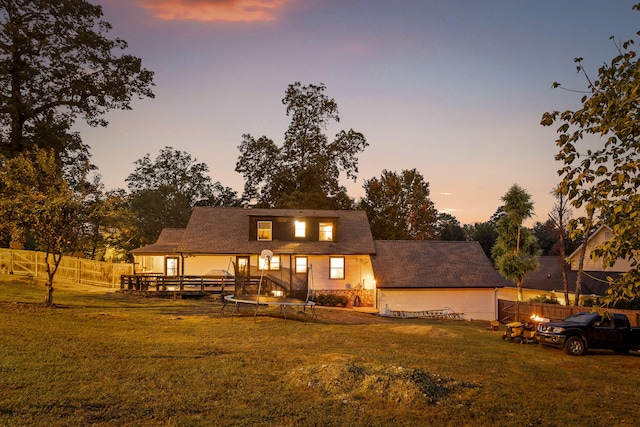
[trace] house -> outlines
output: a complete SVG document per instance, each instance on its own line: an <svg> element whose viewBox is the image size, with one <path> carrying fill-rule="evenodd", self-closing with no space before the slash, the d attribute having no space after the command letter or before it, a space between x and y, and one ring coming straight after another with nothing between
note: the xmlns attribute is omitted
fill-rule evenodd
<svg viewBox="0 0 640 427"><path fill-rule="evenodd" d="M503 285L502 279L494 269L478 242L448 241L375 241L376 254L372 259L376 280L377 294L376 298L378 311L382 316L388 311L418 311L450 309L457 313L463 313L465 318L472 319L493 320L497 318L497 304L496 293Z"/></svg>
<svg viewBox="0 0 640 427"><path fill-rule="evenodd" d="M234 276L236 289L255 286L256 278L261 277L268 281L267 291L278 297L285 296L303 298L310 292L346 295L350 302L375 307L382 316L386 310L411 311L438 310L448 308L470 319L494 320L496 316L496 292L503 284L478 242L416 241L374 241L365 211L353 211L196 207L185 229L165 229L154 244L133 250L137 273L152 273L168 276ZM269 251L270 257L263 256L263 251Z"/></svg>
<svg viewBox="0 0 640 427"><path fill-rule="evenodd" d="M587 249L585 255L581 280L581 294L583 298L596 298L604 296L608 288L608 277L614 280L631 268L630 260L618 259L613 266L604 267L601 259L593 260L590 255L594 248L613 238L613 230L604 224L592 234L587 241ZM562 282L561 263L560 257L547 256L539 258L540 268L536 271L526 275L522 284L524 299L526 301L536 297L543 296L556 298L562 304L567 304L564 297L564 286ZM579 260L582 248L582 244L573 253L568 256L570 267L567 271L567 275L569 290L569 304L573 304L575 296L575 289L578 273ZM505 287L500 290L498 295L499 299L515 300L516 288L511 282L505 281Z"/></svg>
<svg viewBox="0 0 640 427"><path fill-rule="evenodd" d="M137 273L157 273L169 276L205 276L228 275L248 280L263 275L272 284L274 294L303 297L307 290L355 294L362 300L373 302L374 276L370 259L375 250L373 240L365 211L354 211L196 207L185 229L164 229L156 243L132 251ZM260 256L266 249L273 255L267 258Z"/></svg>
<svg viewBox="0 0 640 427"><path fill-rule="evenodd" d="M523 281L522 286L524 301L543 296L557 299L560 304L567 305L564 296L564 285L562 280L561 263L561 256L541 256L539 260L539 269L526 275ZM585 298L595 298L603 296L608 288L607 277L617 277L617 272L591 271L583 271L581 279L581 295ZM517 289L514 283L504 279L504 287L498 291L498 298L506 300L517 300ZM578 273L574 264L571 269L567 269L567 279L570 299L569 304L573 304L575 287Z"/></svg>
<svg viewBox="0 0 640 427"><path fill-rule="evenodd" d="M603 225L596 230L589 238L587 241L587 248L584 260L583 270L587 271L612 272L621 273L629 271L631 268L631 260L618 259L614 265L610 267L604 267L601 259L595 260L591 259L591 253L594 248L604 243L612 238L614 234L613 230L609 226ZM581 246L568 256L571 262L571 270L578 270L579 259L582 246Z"/></svg>

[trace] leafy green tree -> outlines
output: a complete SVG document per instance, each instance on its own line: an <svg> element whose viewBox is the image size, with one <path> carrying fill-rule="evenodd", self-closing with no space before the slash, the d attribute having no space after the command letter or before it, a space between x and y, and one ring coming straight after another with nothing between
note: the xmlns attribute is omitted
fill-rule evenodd
<svg viewBox="0 0 640 427"><path fill-rule="evenodd" d="M355 180L357 175L357 155L365 149L368 145L363 135L352 130L339 132L331 143L324 133L328 124L334 121L339 122L337 103L324 94L325 84L304 86L297 82L288 86L282 103L286 106L286 114L292 118L289 127L285 133L283 147L278 147L273 141L265 136L256 139L248 134L243 135L243 141L239 147L240 153L235 170L243 175L245 181L243 199L256 201L256 205L262 207L328 209L351 208L353 204L346 191L339 181L341 173L346 174L347 178Z"/></svg>
<svg viewBox="0 0 640 427"><path fill-rule="evenodd" d="M543 222L536 221L533 226L532 230L533 234L536 238L540 247L542 256L548 256L557 244L556 238L552 229L552 225L547 221L543 223Z"/></svg>
<svg viewBox="0 0 640 427"><path fill-rule="evenodd" d="M200 163L187 152L176 150L171 147L165 147L153 161L148 154L135 162L136 168L126 179L130 193L130 205L136 217L138 236L133 239L133 244L138 246L154 242L164 227L181 228L185 227L195 206L239 206L240 202L232 189L222 186L219 182L213 183L208 175L209 169L205 163Z"/></svg>
<svg viewBox="0 0 640 427"><path fill-rule="evenodd" d="M364 181L365 197L359 202L359 208L366 211L374 239L385 240L412 240L433 239L437 238L436 226L438 218L438 213L429 197L430 192L429 185L415 168L411 170L403 170L400 174L383 170L381 177Z"/></svg>
<svg viewBox="0 0 640 427"><path fill-rule="evenodd" d="M478 241L488 258L491 258L492 247L494 246L498 236L497 227L496 223L490 220L490 221L480 223L476 223L472 225L465 225L465 231L470 241Z"/></svg>
<svg viewBox="0 0 640 427"><path fill-rule="evenodd" d="M563 165L559 172L561 179L558 193L568 197L573 207L582 209L584 214L571 221L569 225L570 237L580 238L585 242L591 232L601 224L605 224L612 228L614 235L611 239L592 251L592 256L602 260L604 266L611 266L619 259L630 260L631 269L611 284L605 303L611 304L621 300L632 300L640 296L640 234L637 230L640 222L640 180L639 157L640 115L638 109L640 102L640 73L638 69L637 52L633 49L634 39L618 44L613 37L618 53L612 60L599 68L597 78L592 80L584 68L582 58L575 58L578 71L584 74L589 90L581 99L582 107L576 110L545 112L540 123L545 126L559 124L556 143L560 150L556 157ZM586 142L603 141L595 148L589 149ZM634 5L635 10L640 9L640 5Z"/></svg>
<svg viewBox="0 0 640 427"><path fill-rule="evenodd" d="M523 227L523 222L534 214L532 198L527 192L515 183L502 198L504 215L498 220L498 235L496 243L491 251L495 266L503 277L514 282L518 290L518 300L523 301L522 288L522 283L527 273L534 271L538 268L539 245L536 238L530 231Z"/></svg>
<svg viewBox="0 0 640 427"><path fill-rule="evenodd" d="M24 236L27 232L36 242L36 249L45 252L47 275L45 305L51 305L53 300L53 280L63 255L73 253L78 246L85 220L82 200L78 193L74 193L64 178L53 151L39 149L32 152L25 152L5 161L0 170L0 192L4 195L0 200L0 217L4 218L0 225L7 231L17 235L16 230Z"/></svg>
<svg viewBox="0 0 640 427"><path fill-rule="evenodd" d="M0 154L10 157L36 146L53 149L57 155L69 149L76 149L79 139L68 132L77 116L82 116L89 125L108 125L103 114L112 109L129 109L132 97L154 97L151 90L153 73L143 68L140 59L131 55L118 55L117 51L127 49L125 40L106 38L111 28L110 24L101 20L103 9L84 0L0 0L0 150Z"/></svg>
<svg viewBox="0 0 640 427"><path fill-rule="evenodd" d="M439 213L437 217L436 228L436 234L440 240L449 241L465 241L467 237L465 230L457 219L453 215L446 213Z"/></svg>

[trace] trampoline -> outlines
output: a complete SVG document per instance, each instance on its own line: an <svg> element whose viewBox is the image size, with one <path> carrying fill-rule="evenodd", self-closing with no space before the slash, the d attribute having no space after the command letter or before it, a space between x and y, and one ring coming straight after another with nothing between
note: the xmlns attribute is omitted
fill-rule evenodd
<svg viewBox="0 0 640 427"><path fill-rule="evenodd" d="M249 279L245 273L245 269L231 261L234 267L235 279L234 295L223 296L223 315L227 304L234 304L233 316L237 314L241 305L255 306L254 317L255 322L260 307L277 306L286 321L287 317L286 308L296 308L296 315L302 314L306 315L310 314L312 320L316 322L317 316L314 303L310 298L309 276L313 284L312 273L312 268L310 264L305 280L301 282L284 284L271 280L269 286L265 286L265 268L262 269L259 282L254 292ZM260 257L268 262L273 257L273 253L266 249L261 252Z"/></svg>

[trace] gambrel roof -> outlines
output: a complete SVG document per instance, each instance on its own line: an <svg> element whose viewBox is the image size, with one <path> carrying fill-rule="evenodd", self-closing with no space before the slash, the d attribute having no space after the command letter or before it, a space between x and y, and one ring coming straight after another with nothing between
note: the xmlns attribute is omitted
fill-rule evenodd
<svg viewBox="0 0 640 427"><path fill-rule="evenodd" d="M245 254L260 253L264 248L280 254L339 254L343 255L356 254L373 254L375 249L367 217L365 211L333 210L264 209L257 209L213 207L195 207L187 226L182 232L179 243L173 248L173 253L192 254ZM315 218L333 220L336 225L336 238L334 242L305 240L295 241L279 241L275 235L272 241L258 241L249 237L251 217L271 218L275 221L279 218ZM168 253L160 248L160 238L158 243L130 251L135 254L153 254Z"/></svg>
<svg viewBox="0 0 640 427"><path fill-rule="evenodd" d="M371 258L376 277L376 286L381 289L392 288L493 288L504 287L501 278L495 270L478 242L454 241L435 241L422 240L418 241L375 241L376 255Z"/></svg>

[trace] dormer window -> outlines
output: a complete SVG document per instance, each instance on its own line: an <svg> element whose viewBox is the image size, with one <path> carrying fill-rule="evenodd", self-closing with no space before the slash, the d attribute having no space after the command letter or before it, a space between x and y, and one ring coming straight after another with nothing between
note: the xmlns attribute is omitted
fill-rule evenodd
<svg viewBox="0 0 640 427"><path fill-rule="evenodd" d="M257 240L262 241L272 241L272 221L257 221Z"/></svg>
<svg viewBox="0 0 640 427"><path fill-rule="evenodd" d="M334 228L333 223L327 222L320 222L319 227L319 240L322 241L333 241L334 239L333 234L334 236Z"/></svg>
<svg viewBox="0 0 640 427"><path fill-rule="evenodd" d="M306 224L304 221L300 221L296 220L294 224L295 224L295 237L298 238L304 238L306 235Z"/></svg>

